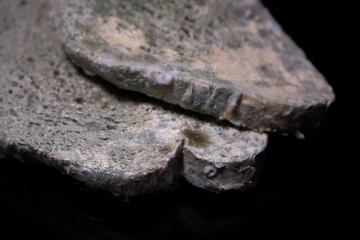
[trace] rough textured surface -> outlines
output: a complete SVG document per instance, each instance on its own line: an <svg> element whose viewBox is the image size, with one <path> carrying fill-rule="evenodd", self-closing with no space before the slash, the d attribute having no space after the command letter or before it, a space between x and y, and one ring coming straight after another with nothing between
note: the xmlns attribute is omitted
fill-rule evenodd
<svg viewBox="0 0 360 240"><path fill-rule="evenodd" d="M243 126L261 131L279 131L292 134L307 131L317 126L330 103L335 99L332 90L323 77L306 58L304 54L281 29L268 12L258 0L212 0L206 1L192 0L170 1L68 0L54 1L54 16L59 35L71 59L91 75L98 75L121 88L138 91L180 106L184 108L214 116L219 119L226 119L238 126Z"/></svg>
<svg viewBox="0 0 360 240"><path fill-rule="evenodd" d="M21 160L33 159L54 167L75 178L97 188L106 189L117 195L133 195L168 187L177 175L183 174L188 181L199 187L217 192L229 189L245 190L254 185L255 172L258 168L261 158L255 157L264 150L267 142L267 135L246 131L240 131L232 127L218 125L191 115L181 110L177 110L142 95L118 90L93 78L83 75L69 60L55 34L52 21L48 18L49 7L45 0L23 2L9 0L0 2L0 126L0 154L9 154Z"/></svg>

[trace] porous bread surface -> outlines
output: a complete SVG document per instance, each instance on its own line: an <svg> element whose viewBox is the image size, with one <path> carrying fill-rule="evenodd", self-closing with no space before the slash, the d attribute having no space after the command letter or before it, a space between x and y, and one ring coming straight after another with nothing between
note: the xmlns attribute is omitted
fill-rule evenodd
<svg viewBox="0 0 360 240"><path fill-rule="evenodd" d="M47 0L28 1L24 6L21 1L0 1L0 63L0 131L0 155L9 155L24 161L32 159L56 168L65 173L91 186L109 191L117 195L134 195L169 187L178 175L184 175L189 182L204 189L218 192L229 189L245 190L253 186L255 173L259 167L257 155L264 151L267 141L267 135L246 131L200 119L196 116L137 93L121 91L95 78L88 77L72 64L66 55L61 44L57 39L52 22L49 18L49 6Z"/></svg>

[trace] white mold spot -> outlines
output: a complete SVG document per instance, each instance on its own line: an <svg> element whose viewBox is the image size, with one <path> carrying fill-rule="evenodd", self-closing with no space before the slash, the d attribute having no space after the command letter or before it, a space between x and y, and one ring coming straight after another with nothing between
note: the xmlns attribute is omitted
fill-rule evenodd
<svg viewBox="0 0 360 240"><path fill-rule="evenodd" d="M96 76L96 73L92 72L92 71L85 68L82 68L85 74L89 76Z"/></svg>
<svg viewBox="0 0 360 240"><path fill-rule="evenodd" d="M204 168L204 172L208 178L210 178L215 177L217 173L217 169L213 166L211 165L209 165Z"/></svg>
<svg viewBox="0 0 360 240"><path fill-rule="evenodd" d="M220 169L226 166L225 165L225 164L221 162L218 162L214 164L215 166L215 168Z"/></svg>
<svg viewBox="0 0 360 240"><path fill-rule="evenodd" d="M162 85L168 85L172 82L173 76L166 70L160 67L156 66L150 66L146 68L145 73L145 77L151 81L151 82Z"/></svg>

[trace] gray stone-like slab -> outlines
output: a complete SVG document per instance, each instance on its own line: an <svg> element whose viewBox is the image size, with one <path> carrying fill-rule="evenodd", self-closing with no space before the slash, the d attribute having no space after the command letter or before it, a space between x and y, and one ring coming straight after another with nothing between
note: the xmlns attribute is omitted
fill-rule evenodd
<svg viewBox="0 0 360 240"><path fill-rule="evenodd" d="M98 75L123 89L134 90L193 111L211 115L221 120L228 120L235 125L263 131L277 131L299 135L316 127L334 98L333 91L324 78L307 59L305 55L285 33L258 0L211 0L207 1L189 0L165 1L103 0L53 0L54 9L53 13L60 39L65 45L67 53L73 61L91 75Z"/></svg>
<svg viewBox="0 0 360 240"><path fill-rule="evenodd" d="M117 195L134 195L169 187L177 176L182 175L191 183L199 187L216 192L230 189L245 190L253 186L261 163L258 154L264 151L267 141L267 135L248 131L241 131L230 126L222 126L184 111L137 93L121 91L102 81L86 76L69 60L56 36L52 21L48 17L49 6L47 0L27 1L19 1L7 0L0 3L0 155L6 154L23 161L34 160L56 168L65 173L93 187L107 190Z"/></svg>

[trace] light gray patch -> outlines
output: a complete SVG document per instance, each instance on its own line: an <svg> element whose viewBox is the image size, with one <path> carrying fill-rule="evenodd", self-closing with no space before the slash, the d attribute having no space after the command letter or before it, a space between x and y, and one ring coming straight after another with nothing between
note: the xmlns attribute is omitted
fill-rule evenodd
<svg viewBox="0 0 360 240"><path fill-rule="evenodd" d="M216 176L217 174L217 170L218 172L217 168L213 167L215 166L209 165L204 168L204 172L208 178L212 178Z"/></svg>
<svg viewBox="0 0 360 240"><path fill-rule="evenodd" d="M154 66L148 66L145 70L145 77L155 84L163 85L167 85L171 84L173 77L168 71L160 67Z"/></svg>

